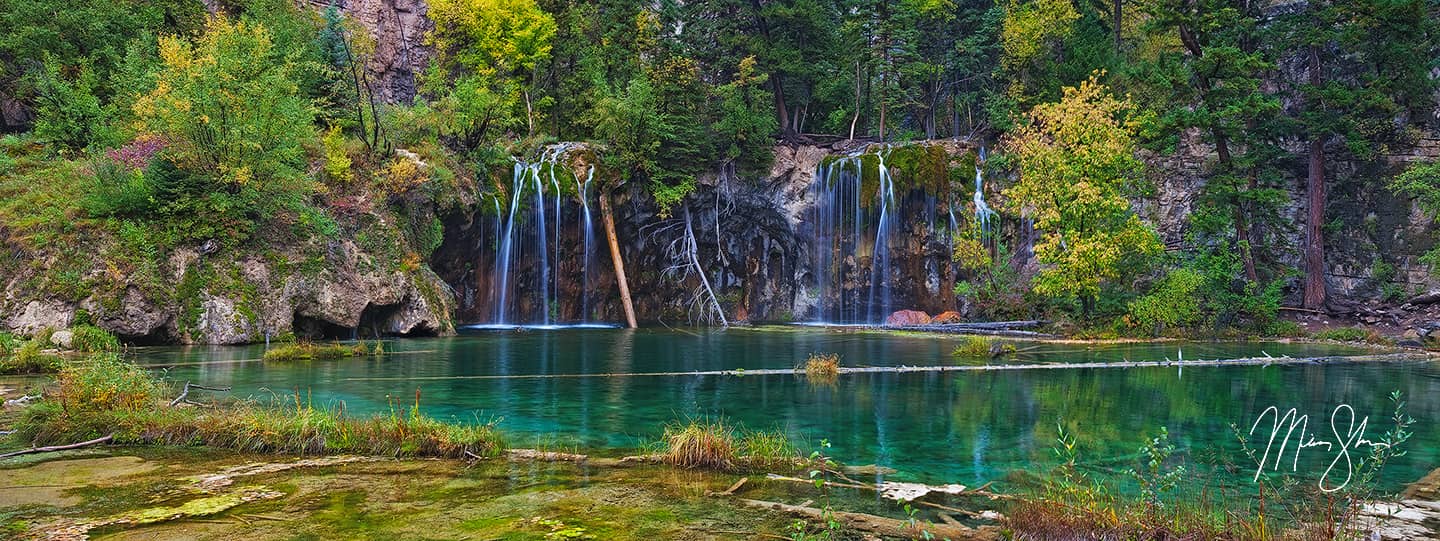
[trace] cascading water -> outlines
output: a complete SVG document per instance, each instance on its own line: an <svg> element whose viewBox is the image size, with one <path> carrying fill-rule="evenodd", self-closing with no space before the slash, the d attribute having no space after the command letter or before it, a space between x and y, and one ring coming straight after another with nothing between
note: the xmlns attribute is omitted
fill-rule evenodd
<svg viewBox="0 0 1440 541"><path fill-rule="evenodd" d="M558 318L562 307L580 305L578 319L583 322L590 319L589 293L591 260L593 256L594 233L588 199L595 169L591 166L583 181L572 171L576 184L576 193L565 194L559 177L568 169L563 160L571 145L561 144L547 147L535 162L514 159L509 197L510 204L502 228L499 198L495 199L497 240L495 246L493 289L491 297L495 302L491 321L485 326L552 325ZM566 260L564 236L566 199L571 197L579 198L579 225L583 232L583 278L578 287L579 299L561 299L564 284L569 278L560 269Z"/></svg>
<svg viewBox="0 0 1440 541"><path fill-rule="evenodd" d="M816 174L817 181L812 187L815 202L813 220L816 240L813 271L818 299L817 320L824 323L880 323L890 312L893 296L888 282L891 274L890 239L897 228L897 203L892 175L885 161L890 149L884 148L876 153L855 153L819 164ZM866 159L875 161L877 183L870 187L865 186ZM868 257L870 263L869 272L864 274L859 264ZM874 237L868 234L873 225Z"/></svg>
<svg viewBox="0 0 1440 541"><path fill-rule="evenodd" d="M979 151L975 169L975 189L973 199L975 207L975 217L980 228L982 239L987 238L990 232L990 221L997 213L989 207L984 198L983 181L983 169L982 165L985 159L985 150L982 146ZM954 220L952 213L952 221Z"/></svg>
<svg viewBox="0 0 1440 541"><path fill-rule="evenodd" d="M588 194L593 181L595 169L594 165L590 165L583 183L577 178L577 191L579 195L582 209L583 229L582 291L588 294L582 294L582 300L581 323L588 322L590 316L589 297L588 292L592 280L591 273L591 263L594 256L594 240L595 240Z"/></svg>

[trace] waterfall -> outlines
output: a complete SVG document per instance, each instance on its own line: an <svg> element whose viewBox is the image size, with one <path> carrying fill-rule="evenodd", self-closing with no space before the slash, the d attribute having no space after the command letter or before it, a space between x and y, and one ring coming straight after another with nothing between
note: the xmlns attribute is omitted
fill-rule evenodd
<svg viewBox="0 0 1440 541"><path fill-rule="evenodd" d="M591 263L594 256L594 234L588 194L593 180L595 169L594 165L590 165L587 171L585 180L581 183L577 177L577 191L579 195L582 211L583 222L582 299L581 323L588 322L590 316L589 297L589 289L591 281Z"/></svg>
<svg viewBox="0 0 1440 541"><path fill-rule="evenodd" d="M562 306L580 306L579 320L583 322L590 318L588 300L594 235L588 198L594 175L594 166L590 167L583 181L575 171L570 172L576 183L575 193L564 192L561 177L568 169L562 157L573 147L569 143L547 146L534 162L514 157L508 209L501 227L502 211L499 196L495 198L496 221L495 264L491 298L494 304L489 326L550 325L563 315L556 314ZM564 212L570 197L578 198L581 222L569 227L583 227L583 279L567 273ZM567 280L581 280L579 302L561 296Z"/></svg>
<svg viewBox="0 0 1440 541"><path fill-rule="evenodd" d="M989 207L984 198L983 181L983 169L982 165L985 158L985 153L983 145L979 150L975 168L975 189L973 200L975 207L975 217L981 229L982 239L989 235L990 221L997 213Z"/></svg>
<svg viewBox="0 0 1440 541"><path fill-rule="evenodd" d="M867 321L872 324L883 322L891 311L892 290L889 286L888 281L891 275L889 241L894 225L896 211L890 208L895 202L893 181L884 161L889 148L877 153L879 184L877 198L880 210L872 252L871 277L869 287L869 316ZM876 290L881 290L880 313L876 314Z"/></svg>
<svg viewBox="0 0 1440 541"><path fill-rule="evenodd" d="M888 146L875 153L858 152L821 163L816 169L816 182L811 186L815 203L812 216L815 238L812 269L818 302L816 321L827 323L881 323L891 310L892 293L888 283L891 273L890 240L897 228L898 203L891 173L885 161L889 153ZM877 161L877 183L870 189L864 185L866 159ZM870 260L869 273L862 272L861 261L868 256ZM865 282L848 288L848 282ZM874 227L873 237L867 234Z"/></svg>

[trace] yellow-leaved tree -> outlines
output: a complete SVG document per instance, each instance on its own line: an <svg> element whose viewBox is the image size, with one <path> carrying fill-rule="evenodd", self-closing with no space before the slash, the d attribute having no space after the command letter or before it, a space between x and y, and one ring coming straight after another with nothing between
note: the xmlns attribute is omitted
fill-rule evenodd
<svg viewBox="0 0 1440 541"><path fill-rule="evenodd" d="M1163 248L1155 231L1133 212L1126 195L1136 192L1143 181L1143 164L1135 157L1130 102L1115 97L1093 76L1076 87L1066 88L1060 102L1037 105L1028 115L1028 121L1004 139L1006 148L1019 161L1019 181L1003 191L1010 211L1033 218L1039 237L1033 249L1041 268L1033 283L1035 293L1056 298L1079 298L1088 315L1104 283L1142 271Z"/></svg>
<svg viewBox="0 0 1440 541"><path fill-rule="evenodd" d="M489 132L511 128L521 116L532 134L540 105L530 98L536 65L549 57L556 28L553 17L539 7L535 0L430 0L428 14L435 26L426 40L437 50L438 57L427 77L426 87L437 99L437 107L448 120L444 130L448 136L456 137L467 147L473 147L483 142Z"/></svg>

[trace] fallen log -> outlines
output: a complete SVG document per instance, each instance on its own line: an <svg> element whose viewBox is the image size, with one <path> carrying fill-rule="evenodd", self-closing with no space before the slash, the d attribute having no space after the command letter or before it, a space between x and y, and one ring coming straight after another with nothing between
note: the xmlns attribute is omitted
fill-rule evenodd
<svg viewBox="0 0 1440 541"><path fill-rule="evenodd" d="M953 541L972 540L989 540L998 539L997 531L991 528L971 528L963 525L920 523L861 513L832 510L824 510L817 508L741 498L739 502L747 507L781 512L811 520L819 521L833 519L850 528L885 536L913 539L933 538L948 539Z"/></svg>
<svg viewBox="0 0 1440 541"><path fill-rule="evenodd" d="M988 484L976 489L969 489L960 485L950 485L936 486L913 483L884 482L879 485L871 485L846 478L849 482L823 481L822 484L827 487L856 489L874 491L889 499L902 502L908 502L922 498L932 493L948 494L959 496L978 496L992 499L1013 499L1010 495L987 491ZM814 485L814 480L771 474L767 474L766 480L781 481Z"/></svg>
<svg viewBox="0 0 1440 541"><path fill-rule="evenodd" d="M1143 368L1150 367L1182 367L1262 366L1335 363L1412 361L1435 358L1429 354L1417 352L1366 355L1306 357L1271 356L1205 360L1121 361L1073 363L1058 362L1047 363L971 365L839 367L838 374L934 372L976 372L1087 369ZM803 375L804 369L745 369L675 372L490 375L371 377L346 378L346 381L433 381L479 379L559 379L582 378L728 376Z"/></svg>
<svg viewBox="0 0 1440 541"><path fill-rule="evenodd" d="M41 447L35 447L3 454L0 454L0 459L23 455L39 453L60 451L80 448L99 444L111 441L113 439L114 433L106 436L83 442L72 444Z"/></svg>
<svg viewBox="0 0 1440 541"><path fill-rule="evenodd" d="M1431 304L1438 302L1440 302L1440 290L1434 290L1412 297L1405 303L1418 305Z"/></svg>

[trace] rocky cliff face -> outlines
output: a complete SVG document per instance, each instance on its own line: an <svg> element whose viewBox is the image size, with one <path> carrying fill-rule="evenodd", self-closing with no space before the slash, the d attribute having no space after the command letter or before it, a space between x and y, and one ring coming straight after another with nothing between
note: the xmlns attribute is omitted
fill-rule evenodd
<svg viewBox="0 0 1440 541"><path fill-rule="evenodd" d="M1388 180L1416 161L1440 159L1440 139L1431 134L1413 146L1370 163L1332 157L1344 154L1338 149L1331 149L1331 160L1327 161L1328 222L1323 225L1326 247L1326 283L1334 307L1344 311L1382 300L1396 301L1419 291L1437 289L1440 281L1418 258L1435 246L1437 231L1432 221L1409 199L1393 194L1385 185ZM1168 246L1179 246L1190 226L1189 217L1197 197L1203 189L1208 167L1215 162L1214 149L1203 143L1197 134L1187 134L1175 154L1145 156L1156 191L1154 199L1140 202L1142 215L1157 227ZM1303 149L1297 149L1283 164L1286 201L1273 221L1278 227L1256 229L1255 235L1275 257L1263 263L1279 268L1302 269L1306 164ZM1297 303L1302 287L1298 274L1287 278L1289 299Z"/></svg>
<svg viewBox="0 0 1440 541"><path fill-rule="evenodd" d="M674 323L716 318L694 263L697 259L728 320L753 321L821 320L844 312L846 321L866 320L872 314L882 320L891 309L916 308L938 313L953 308L956 273L952 270L948 211L970 215L970 192L951 194L947 169L964 162L966 182L973 176L973 146L958 141L931 141L890 148L777 146L771 172L760 180L716 175L701 179L700 187L680 205L662 213L641 183L624 184L613 190L617 234L639 319ZM512 220L510 196L501 194L490 207L482 202L474 213L451 218L446 239L430 263L456 290L459 321L510 324L623 320L616 282L597 211L593 207L591 250L585 250L584 208L573 194L554 202L545 195L546 227L542 244L531 184L523 183L518 212ZM874 161L879 152L891 157L896 186L883 250L876 250L880 208L873 201L826 230L817 215L827 179L815 177L823 162L847 156L869 164L856 181L869 191L878 188ZM560 185L584 177L584 163L559 169ZM497 266L506 236L511 239L509 273L501 278ZM938 170L942 181L925 184L911 170L920 166ZM695 258L684 251L693 235ZM548 186L548 169L541 176Z"/></svg>
<svg viewBox="0 0 1440 541"><path fill-rule="evenodd" d="M398 270L368 254L351 241L330 242L322 255L282 247L263 256L210 252L189 247L173 251L163 271L164 285L123 284L113 289L97 290L75 301L26 287L33 276L23 273L10 277L0 303L3 325L9 330L29 334L45 328L64 329L83 317L129 341L144 343L189 343L232 344L256 342L288 334L319 338L363 336L432 335L454 332L450 317L453 300L448 286L428 269ZM108 272L105 263L97 258L94 276Z"/></svg>
<svg viewBox="0 0 1440 541"><path fill-rule="evenodd" d="M338 8L368 31L375 44L374 52L368 59L366 67L375 94L387 103L408 103L417 95L417 77L427 66L433 52L424 43L424 37L434 26L426 14L428 7L424 0L345 0L336 4ZM323 0L309 0L311 4L319 9L325 9L330 3Z"/></svg>

